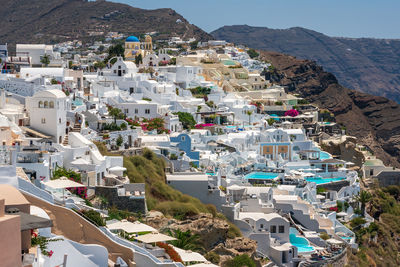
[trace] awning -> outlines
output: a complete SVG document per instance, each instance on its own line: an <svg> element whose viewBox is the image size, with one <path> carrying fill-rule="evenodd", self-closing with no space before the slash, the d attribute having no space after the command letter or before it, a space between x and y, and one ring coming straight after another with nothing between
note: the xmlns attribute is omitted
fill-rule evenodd
<svg viewBox="0 0 400 267"><path fill-rule="evenodd" d="M137 221L135 222L131 222L124 220L122 221L120 221L109 224L107 224L107 228L109 228L111 230L122 230L128 233L132 233L149 232L156 232L158 231L154 228L145 224L141 223Z"/></svg>
<svg viewBox="0 0 400 267"><path fill-rule="evenodd" d="M151 233L149 234L148 234L136 237L134 238L137 240L144 243L150 243L163 242L176 240L176 238L170 237L170 236L159 233Z"/></svg>
<svg viewBox="0 0 400 267"><path fill-rule="evenodd" d="M126 167L117 166L109 168L109 171L126 171L126 168L124 168Z"/></svg>
<svg viewBox="0 0 400 267"><path fill-rule="evenodd" d="M188 250L184 250L173 246L175 251L178 253L183 262L207 262L207 259L199 253Z"/></svg>

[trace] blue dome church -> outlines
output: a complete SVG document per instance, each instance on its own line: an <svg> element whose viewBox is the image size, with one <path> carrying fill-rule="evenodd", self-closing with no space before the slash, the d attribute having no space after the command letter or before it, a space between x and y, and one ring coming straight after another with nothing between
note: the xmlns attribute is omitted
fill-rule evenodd
<svg viewBox="0 0 400 267"><path fill-rule="evenodd" d="M130 36L126 38L125 43L125 51L124 55L126 60L130 61L134 61L136 56L140 54L141 54L143 58L148 54L152 53L153 48L152 45L152 40L151 36L147 35L146 34L145 40L144 42L140 42L139 38L135 36Z"/></svg>

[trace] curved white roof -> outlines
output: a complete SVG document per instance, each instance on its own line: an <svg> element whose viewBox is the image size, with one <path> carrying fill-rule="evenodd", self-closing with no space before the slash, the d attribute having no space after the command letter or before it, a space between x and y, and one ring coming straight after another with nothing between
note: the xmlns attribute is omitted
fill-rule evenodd
<svg viewBox="0 0 400 267"><path fill-rule="evenodd" d="M65 98L66 96L64 92L60 90L56 89L52 89L48 90L40 91L34 94L34 97L40 97L57 98Z"/></svg>

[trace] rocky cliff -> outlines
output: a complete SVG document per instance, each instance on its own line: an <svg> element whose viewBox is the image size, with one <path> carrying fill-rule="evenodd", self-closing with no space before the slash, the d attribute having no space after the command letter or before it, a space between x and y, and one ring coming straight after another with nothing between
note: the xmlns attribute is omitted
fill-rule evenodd
<svg viewBox="0 0 400 267"><path fill-rule="evenodd" d="M353 90L348 89L340 85L334 75L323 70L323 68L312 61L306 60L301 60L294 57L274 52L261 52L261 58L272 63L276 71L272 74L273 80L282 85L287 86L288 90L293 93L297 93L311 102L316 104L321 108L327 109L335 115L337 122L345 126L349 135L357 137L359 142L368 146L387 164L391 164L395 166L400 166L400 105L395 102L383 97L375 96Z"/></svg>
<svg viewBox="0 0 400 267"><path fill-rule="evenodd" d="M110 31L138 35L150 32L157 32L156 38L166 38L172 36L180 36L186 38L195 37L199 40L210 39L210 35L194 25L190 24L186 19L171 9L146 10L132 7L128 5L104 1L60 0L15 0L11 1L5 0L0 0L0 15L1 19L0 28L0 43L8 43L12 45L16 43L53 43L58 41L79 39L83 40L101 38Z"/></svg>
<svg viewBox="0 0 400 267"><path fill-rule="evenodd" d="M313 60L335 75L341 84L349 88L354 89L375 95L379 95L400 102L400 40L361 38L344 38L330 37L314 31L298 27L283 30L279 29L272 29L264 27L253 27L245 25L238 25L234 26L225 26L211 33L215 38L222 39L239 44L243 44L253 48L268 51L272 51L289 54L301 58Z"/></svg>

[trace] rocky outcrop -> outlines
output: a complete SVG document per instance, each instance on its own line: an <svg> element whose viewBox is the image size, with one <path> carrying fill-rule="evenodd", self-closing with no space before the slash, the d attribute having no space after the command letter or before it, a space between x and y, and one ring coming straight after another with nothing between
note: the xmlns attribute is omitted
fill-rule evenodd
<svg viewBox="0 0 400 267"><path fill-rule="evenodd" d="M320 33L311 30L298 27L287 29L272 29L264 27L253 27L245 25L236 25L234 26L225 26L211 33L215 38L246 45L252 48L288 54L301 58L315 61L337 77L340 83L346 87L375 95L379 95L400 102L400 40L365 38L344 38L330 37Z"/></svg>
<svg viewBox="0 0 400 267"><path fill-rule="evenodd" d="M253 259L258 260L256 257L257 242L244 237L238 237L233 239L229 239L224 243L219 244L211 251L214 252L220 256L220 265L223 266L225 262L237 256L242 254L246 254L252 257Z"/></svg>
<svg viewBox="0 0 400 267"><path fill-rule="evenodd" d="M200 235L200 240L202 244L207 251L210 250L219 244L224 243L227 239L229 228L229 224L224 220L217 218L213 218L211 214L199 214L201 215L196 215L182 221L179 221L175 219L169 219L163 216L154 217L146 219L146 223L162 231L168 229L178 229L182 231L190 230L191 233Z"/></svg>
<svg viewBox="0 0 400 267"><path fill-rule="evenodd" d="M313 61L301 60L291 56L273 52L261 52L261 58L272 63L275 68L274 78L277 83L287 87L289 92L295 93L324 109L327 109L335 115L337 122L345 126L348 134L358 138L358 142L367 146L380 158L387 164L400 167L400 105L395 102L383 97L375 96L348 89L340 85L334 75L325 71Z"/></svg>
<svg viewBox="0 0 400 267"><path fill-rule="evenodd" d="M200 241L207 252L214 252L220 256L220 265L238 255L246 254L253 258L260 267L261 265L261 260L256 257L256 252L257 246L257 242L245 237L241 237L229 238L228 232L230 227L227 221L219 218L215 218L210 214L202 214L196 215L181 221L174 219L167 218L159 212L150 211L145 220L146 224L147 224L161 231L161 232L168 229L178 229L182 231L190 230L191 233L200 235Z"/></svg>
<svg viewBox="0 0 400 267"><path fill-rule="evenodd" d="M356 166L361 167L364 161L364 157L363 153L356 148L357 143L357 139L349 136L340 138L340 140L336 139L331 139L323 140L321 145L323 150L339 158L348 162L353 162Z"/></svg>

